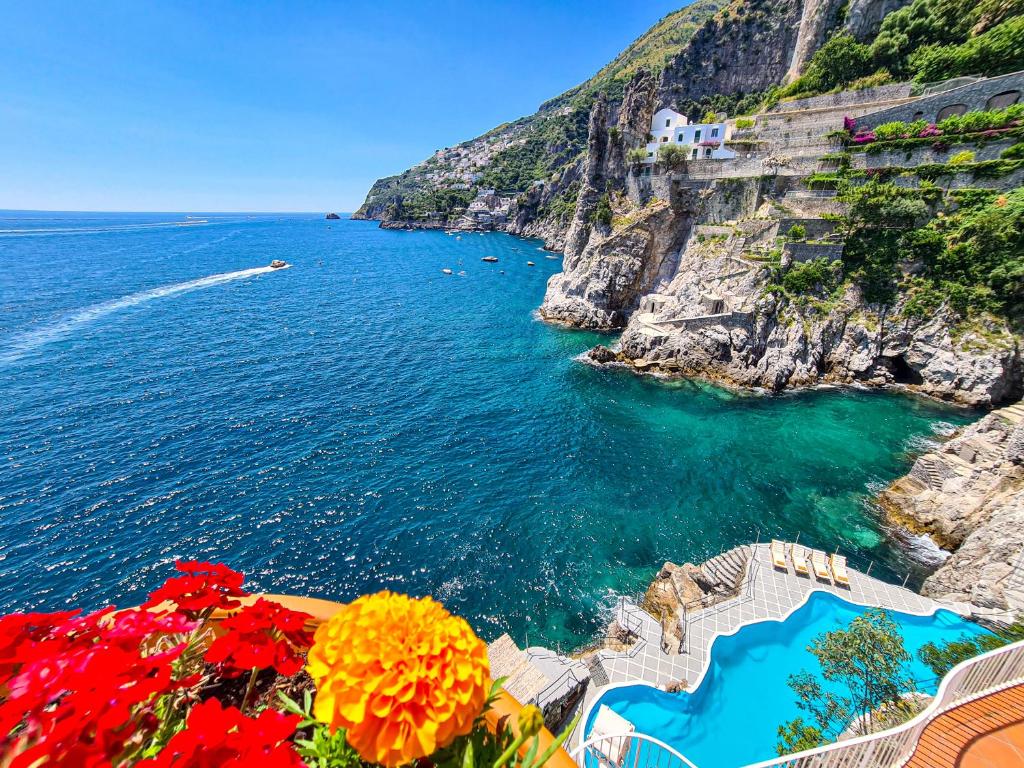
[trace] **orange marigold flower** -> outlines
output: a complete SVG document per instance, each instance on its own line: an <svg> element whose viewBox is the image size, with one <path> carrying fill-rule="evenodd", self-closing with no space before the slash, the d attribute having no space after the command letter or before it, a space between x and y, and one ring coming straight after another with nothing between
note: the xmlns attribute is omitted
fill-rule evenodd
<svg viewBox="0 0 1024 768"><path fill-rule="evenodd" d="M315 716L335 729L341 727L347 730L347 740L364 760L392 767L407 764L450 744L457 737L469 733L487 698L489 668L486 647L464 620L451 614L431 598L416 599L386 591L357 599L317 629L306 667L316 683Z"/></svg>

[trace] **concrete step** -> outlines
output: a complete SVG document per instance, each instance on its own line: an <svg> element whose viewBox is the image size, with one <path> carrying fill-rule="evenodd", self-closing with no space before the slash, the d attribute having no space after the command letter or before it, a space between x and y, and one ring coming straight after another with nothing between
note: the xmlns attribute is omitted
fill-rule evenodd
<svg viewBox="0 0 1024 768"><path fill-rule="evenodd" d="M750 548L742 545L710 559L701 566L701 570L705 573L709 580L726 588L734 588L739 582L745 572L750 556Z"/></svg>
<svg viewBox="0 0 1024 768"><path fill-rule="evenodd" d="M1015 424L1020 423L1024 418L1024 405L1018 403L994 411L999 415Z"/></svg>
<svg viewBox="0 0 1024 768"><path fill-rule="evenodd" d="M584 661L590 673L590 679L596 687L607 686L610 682L606 670L603 665L602 661L598 655L594 654Z"/></svg>

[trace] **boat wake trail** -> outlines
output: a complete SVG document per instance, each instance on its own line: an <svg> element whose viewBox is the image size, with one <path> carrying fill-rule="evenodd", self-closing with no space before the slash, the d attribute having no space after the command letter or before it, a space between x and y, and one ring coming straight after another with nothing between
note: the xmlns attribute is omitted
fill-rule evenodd
<svg viewBox="0 0 1024 768"><path fill-rule="evenodd" d="M266 266L213 275L185 282L154 288L93 305L74 312L54 323L19 335L6 350L0 352L0 363L9 363L42 346L67 337L80 327L122 310L140 305L153 300L206 288L282 270Z"/></svg>

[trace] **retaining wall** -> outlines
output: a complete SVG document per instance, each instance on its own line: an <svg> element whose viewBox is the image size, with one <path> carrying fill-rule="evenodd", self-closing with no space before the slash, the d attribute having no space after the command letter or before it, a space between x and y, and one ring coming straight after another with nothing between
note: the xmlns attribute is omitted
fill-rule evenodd
<svg viewBox="0 0 1024 768"><path fill-rule="evenodd" d="M1017 72L1001 76L986 79L909 102L905 104L867 114L858 119L858 126L872 128L884 123L895 121L909 122L919 119L935 122L944 117L943 110L956 105L962 105L966 111L986 110L996 108L992 101L994 97L1008 92L1016 94L1015 100L1009 103L1019 102L1024 91L1024 72Z"/></svg>
<svg viewBox="0 0 1024 768"><path fill-rule="evenodd" d="M940 176L933 182L939 186L946 189L978 188L982 189L1007 190L1024 185L1024 169L1019 169L1009 174L996 178L980 178L969 172L957 173L951 176ZM893 178L892 182L898 186L910 188L917 188L920 184L920 178L911 172L906 175L899 175ZM863 179L860 184L867 183Z"/></svg>
<svg viewBox="0 0 1024 768"><path fill-rule="evenodd" d="M840 108L911 97L912 83L907 82L878 86L856 91L847 91L781 102L774 108L780 113L825 108Z"/></svg>
<svg viewBox="0 0 1024 768"><path fill-rule="evenodd" d="M843 244L817 244L798 242L787 242L784 247L783 259L788 257L794 262L805 263L822 258L832 261L841 261L844 248Z"/></svg>
<svg viewBox="0 0 1024 768"><path fill-rule="evenodd" d="M794 217L782 219L779 223L778 230L779 234L786 235L792 226L799 225L805 227L807 239L814 240L820 239L832 234L836 226L836 222L819 218L805 218Z"/></svg>
<svg viewBox="0 0 1024 768"><path fill-rule="evenodd" d="M732 311L723 313L683 318L675 318L667 320L659 320L649 324L663 331L666 326L671 329L680 330L692 330L721 325L748 326L753 322L754 312L747 312Z"/></svg>
<svg viewBox="0 0 1024 768"><path fill-rule="evenodd" d="M885 150L878 152L852 152L852 167L864 169L886 167L915 167L922 164L939 163L946 163L953 155L966 150L973 151L976 161L999 159L1001 152L1016 142L1012 140L1000 140L987 143L983 146L968 144L952 144L946 151L938 152L928 145L911 149Z"/></svg>

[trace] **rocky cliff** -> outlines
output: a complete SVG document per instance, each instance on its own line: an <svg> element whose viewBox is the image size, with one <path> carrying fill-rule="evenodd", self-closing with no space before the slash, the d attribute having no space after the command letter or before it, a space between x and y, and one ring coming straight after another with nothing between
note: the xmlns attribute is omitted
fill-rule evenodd
<svg viewBox="0 0 1024 768"><path fill-rule="evenodd" d="M626 123L637 122L638 113L623 92L638 73L657 73L667 60L687 44L695 32L725 4L725 0L697 0L686 7L667 15L589 80L541 105L535 114L498 127L477 138L436 151L433 156L402 173L377 180L353 218L378 220L408 227L454 226L459 214L479 190L491 188L516 197L515 215L496 226L513 234L542 237L550 248L560 249L572 217L585 161L589 110L598 99L607 100L606 113L613 122L622 113ZM619 147L635 145L636 135L627 136ZM648 126L637 124L642 136Z"/></svg>
<svg viewBox="0 0 1024 768"><path fill-rule="evenodd" d="M934 597L1011 611L1024 611L1024 532L1024 408L1013 406L993 413L966 428L936 450L919 457L908 475L897 480L881 493L878 501L894 523L931 536L939 545L953 553L925 583L921 592Z"/></svg>
<svg viewBox="0 0 1024 768"><path fill-rule="evenodd" d="M990 406L1019 395L1021 375L1020 349L1005 325L996 329L1002 343L994 343L990 336L972 333L954 339L951 318L941 311L926 319L902 318L898 306L887 314L873 311L863 303L857 289L852 286L829 312L786 304L771 295L759 297L740 311L710 313L698 303L708 290L722 292L719 279L708 272L716 267L714 260L691 264L699 255L687 255L682 263L685 271L666 292L681 299L666 303L658 313L634 316L623 333L618 359L646 370L701 377L730 385L765 388L770 391L826 384L898 385L934 397L973 406ZM707 280L692 279L703 273Z"/></svg>
<svg viewBox="0 0 1024 768"><path fill-rule="evenodd" d="M792 64L805 14L812 16L820 0L748 0L733 3L702 26L687 45L668 63L662 73L658 93L659 104L672 106L685 114L693 112L708 97L727 97L762 91L783 81Z"/></svg>

